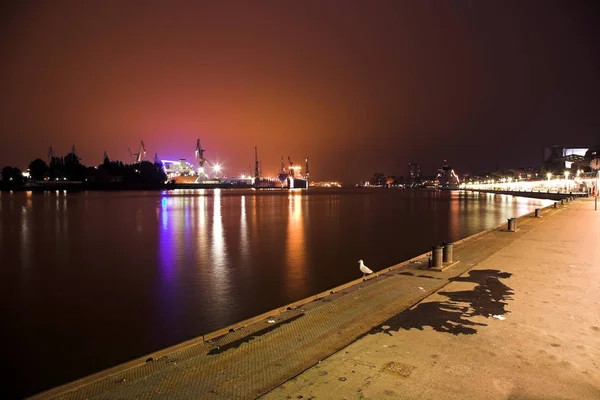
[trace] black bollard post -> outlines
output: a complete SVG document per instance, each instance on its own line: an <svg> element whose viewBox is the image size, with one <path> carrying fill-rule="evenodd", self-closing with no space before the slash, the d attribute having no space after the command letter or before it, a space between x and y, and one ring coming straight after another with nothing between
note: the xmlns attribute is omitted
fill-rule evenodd
<svg viewBox="0 0 600 400"><path fill-rule="evenodd" d="M506 229L510 232L515 232L516 230L516 218L509 218L508 221L508 229Z"/></svg>
<svg viewBox="0 0 600 400"><path fill-rule="evenodd" d="M450 242L446 243L445 243L443 251L443 262L452 262L453 260L453 250L454 244Z"/></svg>
<svg viewBox="0 0 600 400"><path fill-rule="evenodd" d="M443 254L443 247L439 245L432 247L432 258L433 256L432 262L432 266L435 268L441 268L443 263L442 252Z"/></svg>

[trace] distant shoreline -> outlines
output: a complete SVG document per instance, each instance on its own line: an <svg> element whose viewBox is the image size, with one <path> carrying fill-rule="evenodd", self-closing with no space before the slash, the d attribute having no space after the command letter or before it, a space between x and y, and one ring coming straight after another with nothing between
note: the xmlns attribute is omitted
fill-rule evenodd
<svg viewBox="0 0 600 400"><path fill-rule="evenodd" d="M36 183L32 184L28 183L21 186L13 187L0 183L0 191L30 191L35 192L58 191L119 191L160 190L187 189L215 189L252 188L252 186L246 185L235 185L230 183L192 184L173 184L175 183L159 184L129 183L117 182L105 182L101 183L95 182L68 182Z"/></svg>

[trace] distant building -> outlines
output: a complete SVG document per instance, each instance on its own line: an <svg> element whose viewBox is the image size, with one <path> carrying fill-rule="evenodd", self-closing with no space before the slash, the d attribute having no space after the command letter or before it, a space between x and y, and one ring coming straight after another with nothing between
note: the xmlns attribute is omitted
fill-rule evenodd
<svg viewBox="0 0 600 400"><path fill-rule="evenodd" d="M416 163L413 163L409 162L408 165L408 185L419 184L421 181L421 174L420 165Z"/></svg>
<svg viewBox="0 0 600 400"><path fill-rule="evenodd" d="M600 146L560 146L559 145L546 147L544 150L543 170L561 174L564 169L581 169L585 171L590 170L589 165L591 159L595 157L596 152L600 149Z"/></svg>

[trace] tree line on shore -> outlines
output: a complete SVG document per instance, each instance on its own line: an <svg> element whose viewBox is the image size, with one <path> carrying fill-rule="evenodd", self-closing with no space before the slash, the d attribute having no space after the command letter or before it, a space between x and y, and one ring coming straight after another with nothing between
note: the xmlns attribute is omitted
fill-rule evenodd
<svg viewBox="0 0 600 400"><path fill-rule="evenodd" d="M87 166L81 163L76 153L71 152L63 157L50 157L49 164L39 158L30 162L28 168L29 176L25 177L20 169L12 166L4 166L1 171L1 186L5 188L19 188L28 183L39 186L59 182L79 183L88 186L117 184L156 186L162 185L167 179L162 162L155 162L143 161L131 164L125 164L121 161L111 161L107 156L99 166Z"/></svg>

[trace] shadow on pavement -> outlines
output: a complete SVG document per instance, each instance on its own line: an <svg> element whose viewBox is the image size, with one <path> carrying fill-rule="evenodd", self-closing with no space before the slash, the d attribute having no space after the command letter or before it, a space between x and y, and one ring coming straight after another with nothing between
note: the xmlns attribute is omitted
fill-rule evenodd
<svg viewBox="0 0 600 400"><path fill-rule="evenodd" d="M508 279L513 274L489 269L470 271L468 276L453 278L449 281L464 282L471 282L477 284L472 290L468 290L453 292L438 292L439 295L447 297L447 301L423 302L412 308L404 311L390 319L380 326L371 330L369 334L387 333L391 335L390 331L409 330L413 328L421 330L426 326L430 326L436 331L457 335L462 334L469 335L477 333L476 326L486 326L487 324L469 320L470 317L477 316L501 318L502 315L508 313L505 309L508 300L512 300L513 290L498 279Z"/></svg>

